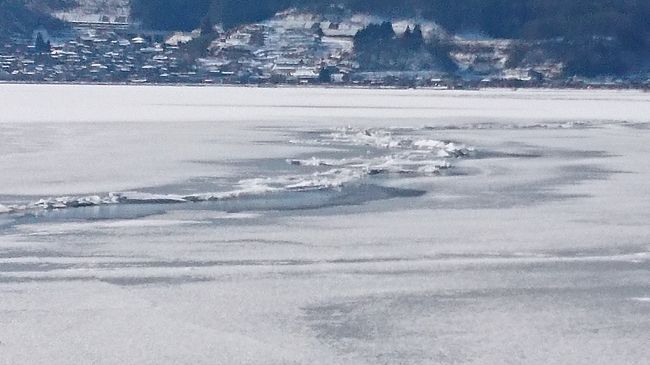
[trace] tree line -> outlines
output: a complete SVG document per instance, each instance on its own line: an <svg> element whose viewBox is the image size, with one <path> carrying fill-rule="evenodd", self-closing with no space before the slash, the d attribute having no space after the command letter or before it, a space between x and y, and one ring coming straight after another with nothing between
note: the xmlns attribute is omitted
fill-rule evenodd
<svg viewBox="0 0 650 365"><path fill-rule="evenodd" d="M375 71L389 70L410 71L429 69L441 70L450 72L455 71L457 65L450 59L448 46L444 41L433 39L426 42L420 25L415 25L412 30L408 25L403 34L396 34L391 22L384 22L380 24L371 24L358 32L354 38L354 48L356 56L362 70Z"/></svg>

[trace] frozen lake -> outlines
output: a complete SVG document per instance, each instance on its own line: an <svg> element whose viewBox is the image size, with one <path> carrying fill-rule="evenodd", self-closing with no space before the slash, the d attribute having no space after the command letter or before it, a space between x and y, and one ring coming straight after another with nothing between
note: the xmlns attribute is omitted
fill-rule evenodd
<svg viewBox="0 0 650 365"><path fill-rule="evenodd" d="M643 364L650 359L650 128L650 93L615 91L464 91L74 86L0 85L0 364L178 364Z"/></svg>

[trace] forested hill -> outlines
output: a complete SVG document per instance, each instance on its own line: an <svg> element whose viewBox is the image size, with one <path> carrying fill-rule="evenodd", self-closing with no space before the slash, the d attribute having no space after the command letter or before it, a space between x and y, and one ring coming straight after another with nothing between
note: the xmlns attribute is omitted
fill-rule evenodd
<svg viewBox="0 0 650 365"><path fill-rule="evenodd" d="M621 74L633 72L649 67L650 42L650 0L263 0L132 0L133 15L143 21L146 26L167 29L194 29L207 18L228 28L244 23L259 21L289 7L327 13L343 8L353 12L359 12L395 18L415 18L435 21L452 33L481 33L490 37L538 41L547 41L541 52L544 56L565 64L567 73L591 76L606 74Z"/></svg>
<svg viewBox="0 0 650 365"><path fill-rule="evenodd" d="M435 21L451 31L479 31L495 37L531 39L600 37L616 37L632 46L648 46L650 42L650 1L646 0L263 0L132 0L134 15L153 27L173 29L190 29L197 26L202 18L209 14L213 19L229 26L260 20L288 7L310 8L319 12L336 5L342 5L351 10L376 14L403 17L418 17Z"/></svg>
<svg viewBox="0 0 650 365"><path fill-rule="evenodd" d="M14 35L25 35L30 34L36 28L42 26L48 28L59 28L63 26L62 22L56 20L49 15L53 10L57 10L75 5L75 0L0 0L0 38L7 37Z"/></svg>

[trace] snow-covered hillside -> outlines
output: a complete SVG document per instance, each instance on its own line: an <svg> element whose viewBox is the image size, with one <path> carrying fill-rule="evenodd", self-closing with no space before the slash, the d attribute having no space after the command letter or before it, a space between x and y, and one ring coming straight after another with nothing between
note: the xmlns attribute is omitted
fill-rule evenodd
<svg viewBox="0 0 650 365"><path fill-rule="evenodd" d="M62 20L72 22L87 22L118 23L126 23L130 21L130 0L78 0L79 6L75 8L54 13L54 16Z"/></svg>

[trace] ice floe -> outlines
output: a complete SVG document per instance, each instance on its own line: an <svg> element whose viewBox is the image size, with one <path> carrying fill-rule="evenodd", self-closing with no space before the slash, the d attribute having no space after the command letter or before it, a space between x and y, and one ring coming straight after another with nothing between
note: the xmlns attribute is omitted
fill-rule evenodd
<svg viewBox="0 0 650 365"><path fill-rule="evenodd" d="M11 208L0 204L0 214L5 213L9 213L13 210Z"/></svg>
<svg viewBox="0 0 650 365"><path fill-rule="evenodd" d="M453 143L414 136L401 134L400 130L388 129L380 129L358 128L347 127L343 128L339 128L328 134L324 135L323 141L327 144L338 144L362 146L369 146L387 149L418 150L425 150L438 152L443 151L449 154L449 156L464 156L471 152L471 148Z"/></svg>
<svg viewBox="0 0 650 365"><path fill-rule="evenodd" d="M325 166L352 169L357 171L357 175L373 175L385 173L416 174L432 175L452 166L448 159L468 156L475 150L470 147L457 143L401 134L405 132L413 132L418 130L412 129L360 129L348 127L337 129L331 132L323 133L319 139L311 139L292 142L297 144L338 145L362 147L363 146L377 149L375 154L353 158L331 159L313 157L309 159L292 159L286 161L293 165L317 167Z"/></svg>

